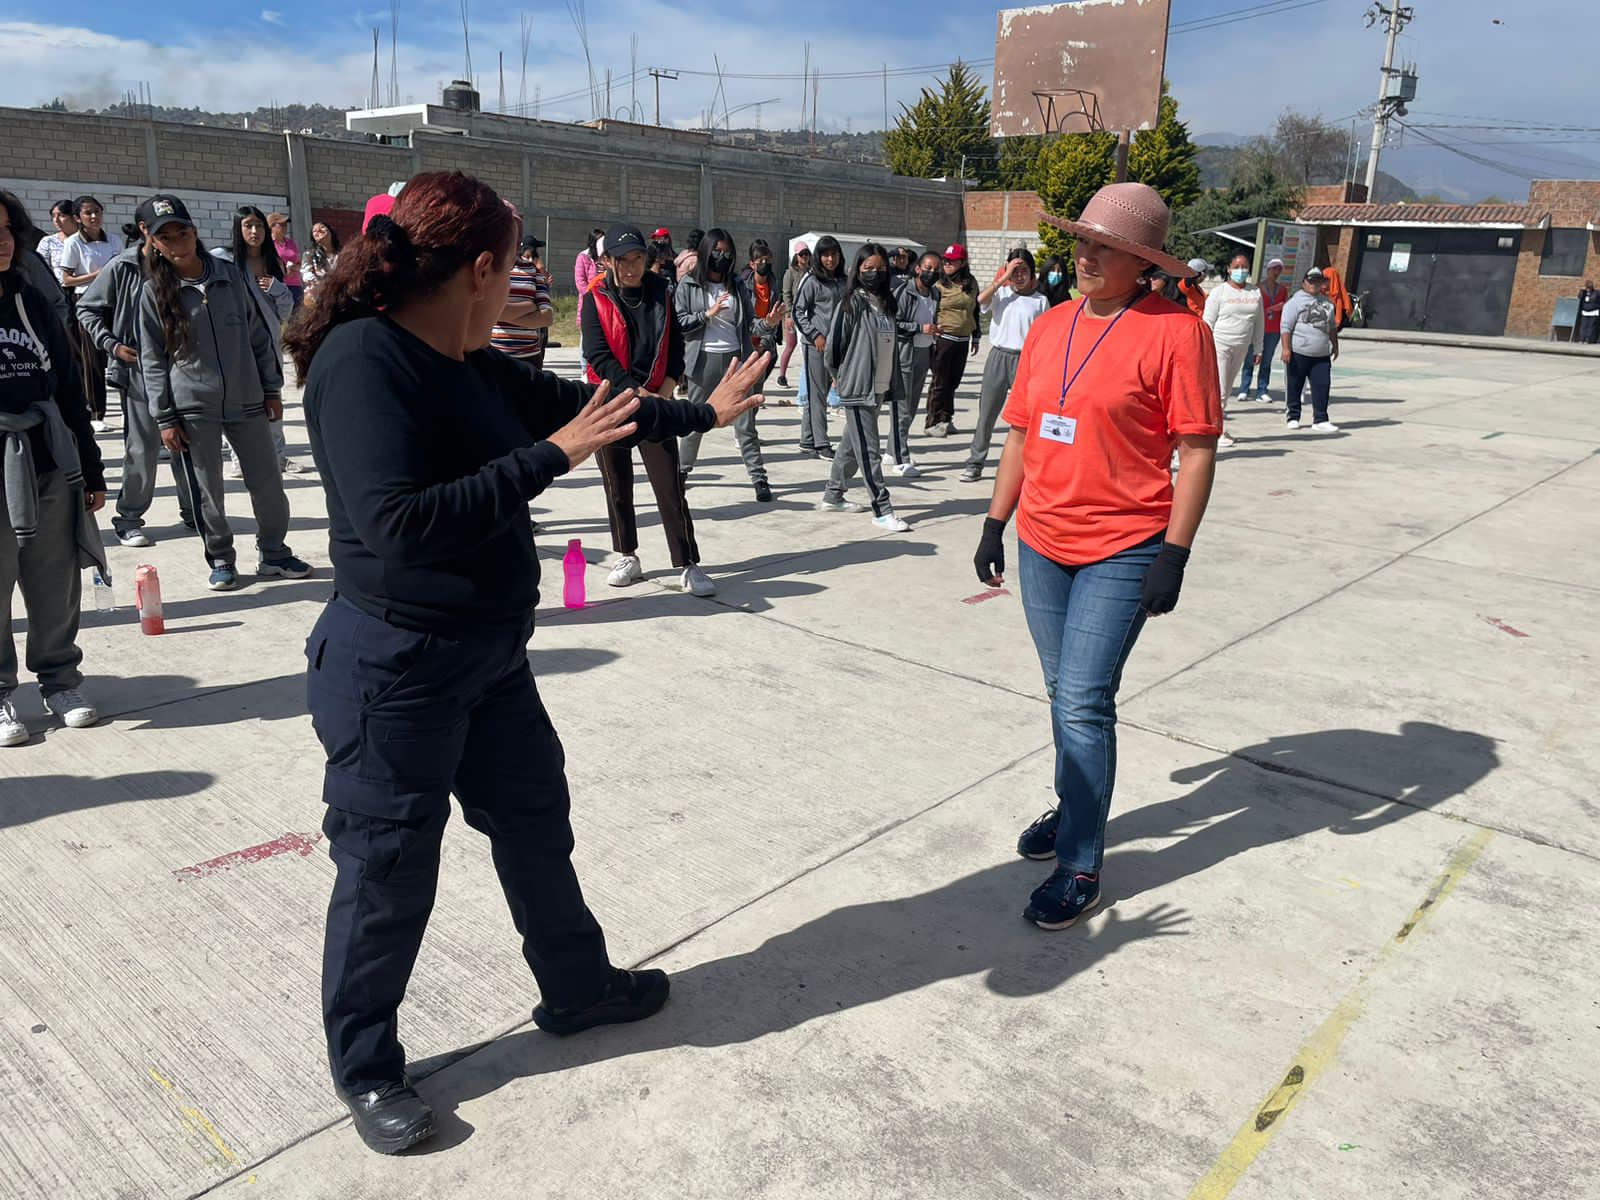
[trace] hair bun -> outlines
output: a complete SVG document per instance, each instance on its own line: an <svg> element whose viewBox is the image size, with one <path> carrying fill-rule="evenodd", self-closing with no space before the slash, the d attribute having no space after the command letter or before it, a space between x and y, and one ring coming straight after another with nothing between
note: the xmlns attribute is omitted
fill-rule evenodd
<svg viewBox="0 0 1600 1200"><path fill-rule="evenodd" d="M365 235L381 244L383 256L390 264L400 266L414 266L416 262L416 248L405 229L387 215L377 215L369 222Z"/></svg>

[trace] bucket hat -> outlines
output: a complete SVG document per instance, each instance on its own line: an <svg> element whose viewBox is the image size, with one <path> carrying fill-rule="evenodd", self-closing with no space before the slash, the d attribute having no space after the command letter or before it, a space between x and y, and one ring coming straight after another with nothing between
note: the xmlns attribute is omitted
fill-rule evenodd
<svg viewBox="0 0 1600 1200"><path fill-rule="evenodd" d="M1086 205L1076 222L1045 214L1044 221L1076 237L1088 238L1131 253L1180 278L1191 274L1187 264L1165 252L1163 248L1170 222L1170 210L1155 190L1144 183L1125 182L1103 186Z"/></svg>

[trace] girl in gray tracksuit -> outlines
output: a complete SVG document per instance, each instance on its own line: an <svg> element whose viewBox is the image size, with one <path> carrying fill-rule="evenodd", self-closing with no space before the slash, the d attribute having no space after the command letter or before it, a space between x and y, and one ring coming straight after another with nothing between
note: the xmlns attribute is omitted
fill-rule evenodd
<svg viewBox="0 0 1600 1200"><path fill-rule="evenodd" d="M894 513L883 477L879 446L878 419L881 406L892 394L899 365L895 299L890 288L887 250L875 243L867 243L857 254L846 293L836 306L825 347L826 363L842 402L847 440L835 457L820 509L827 511L860 511L862 506L844 501L845 486L859 466L870 497L876 526L895 532L904 532L910 527Z"/></svg>
<svg viewBox="0 0 1600 1200"><path fill-rule="evenodd" d="M824 358L824 348L838 303L846 289L843 253L838 241L830 235L823 235L814 249L812 270L796 289L793 320L805 350L807 403L802 414L800 449L813 457L834 458L827 430L827 397L834 380Z"/></svg>
<svg viewBox="0 0 1600 1200"><path fill-rule="evenodd" d="M179 259L162 243L162 253L155 255L140 301L138 338L143 379L151 410L165 440L176 430L175 444L189 457L199 494L195 499L215 591L238 587L232 534L224 513L223 435L233 446L257 523L258 575L302 578L311 571L285 544L290 513L271 429L272 419L281 417L282 364L256 300L257 284L236 267L208 254L192 239L193 250Z"/></svg>
<svg viewBox="0 0 1600 1200"><path fill-rule="evenodd" d="M75 312L78 323L106 357L106 382L121 397L125 446L121 485L112 522L122 544L142 548L152 543L143 531L144 517L153 502L158 461L162 445L159 430L150 410L138 358L138 317L145 276L144 259L147 244L135 226L127 226L128 248L113 259L79 297ZM198 528L189 500L190 486L185 482L177 456L170 460L183 522L191 528Z"/></svg>
<svg viewBox="0 0 1600 1200"><path fill-rule="evenodd" d="M909 448L909 433L930 367L932 348L937 336L937 314L939 297L936 288L942 261L937 253L926 252L914 265L913 270L895 281L896 321L899 334L898 345L899 368L892 396L893 424L891 431L891 445L895 473L903 477L916 477L921 473L912 460Z"/></svg>

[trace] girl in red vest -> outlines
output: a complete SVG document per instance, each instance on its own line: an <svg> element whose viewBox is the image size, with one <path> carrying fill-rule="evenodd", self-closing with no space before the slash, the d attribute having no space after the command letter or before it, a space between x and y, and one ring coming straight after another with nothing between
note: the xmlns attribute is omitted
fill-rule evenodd
<svg viewBox="0 0 1600 1200"><path fill-rule="evenodd" d="M684 371L683 336L673 313L670 286L665 278L646 271L646 242L638 227L619 223L606 230L601 272L581 299L580 321L582 349L588 378L592 383L610 382L615 392L633 388L648 396L671 397ZM641 443L637 449L655 496L680 589L705 598L715 594L715 586L698 565L699 555L676 442ZM621 556L608 578L609 585L622 588L643 579L634 502L632 450L610 445L597 453L605 490L614 550Z"/></svg>

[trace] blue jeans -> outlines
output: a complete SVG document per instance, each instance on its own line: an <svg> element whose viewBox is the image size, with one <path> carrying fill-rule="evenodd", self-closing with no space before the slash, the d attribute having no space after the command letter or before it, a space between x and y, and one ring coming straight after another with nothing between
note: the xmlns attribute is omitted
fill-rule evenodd
<svg viewBox="0 0 1600 1200"><path fill-rule="evenodd" d="M1123 669L1147 617L1140 604L1143 580L1161 545L1159 538L1091 564L1072 567L1059 564L1019 542L1019 571L1024 611L1038 653L1051 706L1056 757L1055 778L1059 820L1055 852L1061 866L1077 872L1098 873L1103 859L1106 821L1114 788L1116 764L1116 697Z"/></svg>
<svg viewBox="0 0 1600 1200"><path fill-rule="evenodd" d="M1269 386L1273 361L1281 338L1281 333L1268 332L1263 335L1263 349L1259 361L1255 366L1256 384L1253 390L1250 385L1252 366L1247 362L1242 371L1239 383L1239 392L1244 392L1265 393Z"/></svg>

